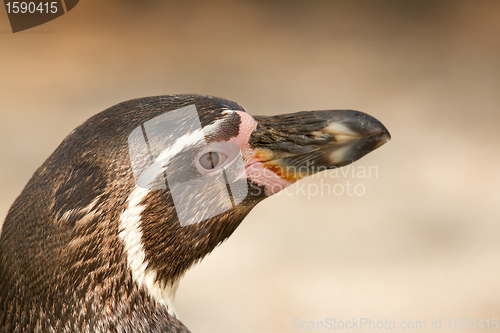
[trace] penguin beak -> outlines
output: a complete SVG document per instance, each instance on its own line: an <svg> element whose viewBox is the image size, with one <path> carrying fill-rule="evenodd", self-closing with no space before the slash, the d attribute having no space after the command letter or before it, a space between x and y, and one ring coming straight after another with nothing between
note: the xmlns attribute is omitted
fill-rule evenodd
<svg viewBox="0 0 500 333"><path fill-rule="evenodd" d="M272 171L279 178L279 182L286 186L300 179L318 172L347 165L355 161L389 141L391 137L387 129L380 121L369 115L358 111L346 110L326 110L324 111L308 111L268 117L264 116L254 117L258 124L251 136L249 142L254 149L254 156L247 164L247 173L255 172L257 167Z"/></svg>

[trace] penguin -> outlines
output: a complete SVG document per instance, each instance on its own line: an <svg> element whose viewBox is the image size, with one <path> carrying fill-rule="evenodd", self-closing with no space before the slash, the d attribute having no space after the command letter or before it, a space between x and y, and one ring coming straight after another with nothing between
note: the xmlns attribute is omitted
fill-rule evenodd
<svg viewBox="0 0 500 333"><path fill-rule="evenodd" d="M70 133L50 156L36 171L10 209L1 230L0 245L0 332L190 332L175 313L173 301L178 284L184 273L230 236L256 204L306 176L352 163L387 142L391 135L381 122L363 112L348 110L305 111L275 116L252 116L239 104L225 99L202 95L167 95L135 99L115 105L90 118Z"/></svg>

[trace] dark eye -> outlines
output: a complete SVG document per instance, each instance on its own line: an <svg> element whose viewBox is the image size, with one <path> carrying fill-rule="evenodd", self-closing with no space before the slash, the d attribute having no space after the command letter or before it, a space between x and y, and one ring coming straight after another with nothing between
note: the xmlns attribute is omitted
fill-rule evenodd
<svg viewBox="0 0 500 333"><path fill-rule="evenodd" d="M199 158L199 162L200 166L207 170L211 170L216 168L221 164L224 162L227 157L223 154L212 151L204 154Z"/></svg>

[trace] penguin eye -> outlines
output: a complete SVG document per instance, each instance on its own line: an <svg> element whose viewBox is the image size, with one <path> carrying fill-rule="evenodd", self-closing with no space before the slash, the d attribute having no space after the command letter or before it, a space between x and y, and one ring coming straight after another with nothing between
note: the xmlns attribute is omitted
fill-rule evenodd
<svg viewBox="0 0 500 333"><path fill-rule="evenodd" d="M234 163L240 155L240 150L239 146L233 143L229 142L211 142L201 150L194 159L196 168L203 174L215 172L222 168L226 168Z"/></svg>
<svg viewBox="0 0 500 333"><path fill-rule="evenodd" d="M206 170L212 170L223 164L227 158L227 156L221 153L213 151L208 151L210 152L204 153L201 157L200 156L198 161L200 165L200 166Z"/></svg>

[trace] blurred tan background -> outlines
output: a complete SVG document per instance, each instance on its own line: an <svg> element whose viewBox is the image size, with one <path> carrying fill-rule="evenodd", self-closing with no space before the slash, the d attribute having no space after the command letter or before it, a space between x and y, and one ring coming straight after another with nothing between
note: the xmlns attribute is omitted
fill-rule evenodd
<svg viewBox="0 0 500 333"><path fill-rule="evenodd" d="M500 1L325 1L108 1L86 0L56 21L12 35L5 11L0 8L0 221L31 175L72 129L94 114L121 101L144 96L181 93L203 93L239 101L252 115L288 113L302 110L346 108L364 111L381 120L391 132L393 140L352 167L377 167L378 177L361 178L356 175L335 178L327 174L301 181L285 194L277 195L258 205L228 241L187 274L178 291L176 305L179 316L193 332L295 332L293 319L303 321L360 319L426 322L428 332L432 321L441 318L443 331L449 331L447 318L500 318ZM322 184L347 186L347 181L364 189L364 195L313 195L312 189Z"/></svg>

